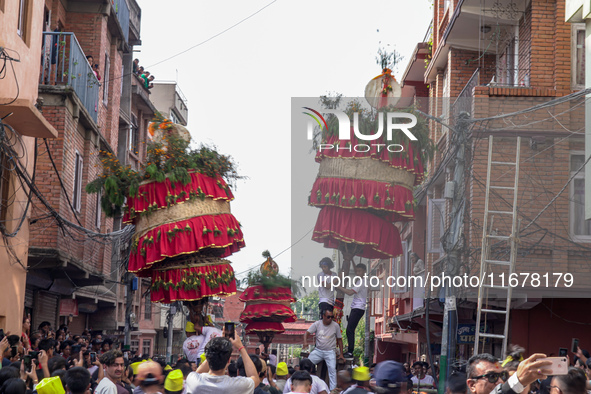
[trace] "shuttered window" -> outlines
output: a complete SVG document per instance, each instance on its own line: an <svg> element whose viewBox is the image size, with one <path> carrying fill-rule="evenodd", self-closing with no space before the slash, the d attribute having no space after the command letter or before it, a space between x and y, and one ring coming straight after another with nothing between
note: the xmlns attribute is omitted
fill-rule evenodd
<svg viewBox="0 0 591 394"><path fill-rule="evenodd" d="M76 151L75 160L74 185L73 198L73 202L74 208L77 212L81 212L81 203L82 183L83 163L83 159L81 155Z"/></svg>

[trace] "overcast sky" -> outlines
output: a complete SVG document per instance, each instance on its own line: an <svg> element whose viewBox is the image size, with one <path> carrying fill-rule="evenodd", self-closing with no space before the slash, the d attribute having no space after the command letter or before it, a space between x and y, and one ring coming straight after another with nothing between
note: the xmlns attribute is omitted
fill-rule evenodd
<svg viewBox="0 0 591 394"><path fill-rule="evenodd" d="M237 274L261 263L263 250L268 249L275 256L307 233L298 226L291 227L291 204L306 205L307 201L291 201L291 97L316 97L329 92L338 92L350 97L363 96L365 85L382 71L374 60L379 46L390 45L405 57L395 72L398 79L408 62L414 48L424 37L432 17L431 0L351 1L298 1L278 0L248 20L204 44L156 66L150 66L212 37L269 4L271 0L228 1L174 0L170 1L138 0L142 10L141 44L135 57L159 80L176 80L188 100L189 116L188 126L194 140L217 146L222 153L232 155L239 166L239 172L250 179L239 182L232 205L232 212L242 224L247 247L229 258ZM276 259L283 273L289 272L292 257L289 250ZM317 263L323 255L332 256L332 252L316 246L307 248ZM317 209L309 207L311 214L317 215ZM302 242L311 242L309 233Z"/></svg>

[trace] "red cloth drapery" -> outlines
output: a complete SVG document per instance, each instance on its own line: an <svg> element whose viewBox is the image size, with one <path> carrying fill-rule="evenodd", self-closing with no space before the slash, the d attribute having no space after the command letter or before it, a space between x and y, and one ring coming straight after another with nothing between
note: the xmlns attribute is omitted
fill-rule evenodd
<svg viewBox="0 0 591 394"><path fill-rule="evenodd" d="M181 203L192 198L211 198L215 200L222 199L230 201L234 199L232 192L223 178L219 177L213 178L200 173L190 172L191 181L186 186L180 182L172 183L167 177L164 182L152 181L140 184L137 196L128 196L127 201L127 211L124 216L123 221L126 223L133 223L135 218L143 212L150 210L165 209L171 204Z"/></svg>
<svg viewBox="0 0 591 394"><path fill-rule="evenodd" d="M151 302L171 303L177 300L197 300L202 298L216 295L221 296L231 295L236 293L236 283L234 277L234 272L230 264L223 262L222 263L191 267L181 268L175 268L161 271L155 270L151 272L152 283L151 292Z"/></svg>
<svg viewBox="0 0 591 394"><path fill-rule="evenodd" d="M312 238L316 242L323 243L324 247L336 249L342 244L362 245L363 249L357 255L365 258L376 259L386 259L402 255L402 245L399 231L394 224L363 210L342 208L327 206L322 208L317 219Z"/></svg>
<svg viewBox="0 0 591 394"><path fill-rule="evenodd" d="M248 301L240 317L241 322L249 323L254 321L296 322L296 315L290 307L282 304L268 302L264 303L257 303L253 304Z"/></svg>
<svg viewBox="0 0 591 394"><path fill-rule="evenodd" d="M135 273L139 276L149 276L149 273L141 272L151 268L154 264L169 258L184 255L195 255L208 249L211 253L218 257L226 257L239 250L245 246L244 239L239 223L232 214L222 214L220 215L205 215L162 225L148 231L132 244L128 270Z"/></svg>
<svg viewBox="0 0 591 394"><path fill-rule="evenodd" d="M412 190L405 187L384 182L365 180L337 178L317 178L311 192L309 204L317 207L332 206L350 209L359 209L370 210L375 214L391 222L412 220L414 215Z"/></svg>
<svg viewBox="0 0 591 394"><path fill-rule="evenodd" d="M292 295L291 289L288 287L280 287L268 288L268 289L261 285L254 285L249 287L240 295L239 300L243 302L252 301L283 301L291 303L297 301Z"/></svg>

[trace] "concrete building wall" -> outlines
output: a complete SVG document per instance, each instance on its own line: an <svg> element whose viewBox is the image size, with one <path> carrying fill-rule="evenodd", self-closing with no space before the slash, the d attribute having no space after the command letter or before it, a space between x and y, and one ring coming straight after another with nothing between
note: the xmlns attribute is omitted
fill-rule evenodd
<svg viewBox="0 0 591 394"><path fill-rule="evenodd" d="M181 124L186 125L188 121L188 111L186 101L181 96L177 90L178 88L176 83L172 82L160 82L158 83L154 83L154 86L151 90L151 99L157 109L167 117L171 117L171 112L175 112L174 116L178 117L177 122Z"/></svg>
<svg viewBox="0 0 591 394"><path fill-rule="evenodd" d="M14 141L20 139L21 143L16 143L13 147L18 154L19 160L28 173L32 175L35 152L35 140L28 136L35 135L52 138L56 131L48 123L44 122L39 112L34 107L38 95L37 90L39 66L41 55L41 36L43 16L43 2L38 0L26 2L26 9L20 10L20 0L5 0L0 3L0 45L10 57L19 60L6 64L9 69L1 83L0 102L4 104L0 109L0 117L13 113L3 121L15 128L17 135L6 129L7 136ZM20 333L24 310L27 259L29 240L29 219L31 211L26 209L27 189L23 188L15 172L6 170L4 185L8 189L5 195L8 199L1 204L6 206L5 220L2 224L4 228L0 250L0 270L6 279L3 283L4 294L0 299L0 328L15 333ZM17 30L20 11L24 13L24 24L20 35ZM7 237L3 235L18 231L17 236ZM19 230L19 224L24 215L25 217ZM9 168L8 162L4 162L5 168Z"/></svg>
<svg viewBox="0 0 591 394"><path fill-rule="evenodd" d="M37 95L37 82L38 67L41 54L41 36L43 16L43 1L39 0L28 1L25 11L25 28L22 36L17 33L20 1L16 0L5 0L0 7L0 47L6 48L9 55L22 61L15 64L15 77L13 78L8 74L2 81L2 90L0 94L1 102L8 102L4 99L16 98L17 92L17 80L18 82L18 94L19 98L35 102Z"/></svg>

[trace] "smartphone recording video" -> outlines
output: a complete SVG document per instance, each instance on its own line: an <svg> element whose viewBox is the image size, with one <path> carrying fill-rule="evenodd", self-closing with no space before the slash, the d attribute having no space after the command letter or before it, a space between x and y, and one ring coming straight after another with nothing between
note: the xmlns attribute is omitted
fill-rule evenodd
<svg viewBox="0 0 591 394"><path fill-rule="evenodd" d="M231 322L225 322L224 325L225 337L230 338L235 338L235 323Z"/></svg>
<svg viewBox="0 0 591 394"><path fill-rule="evenodd" d="M27 372L31 372L32 368L32 357L29 355L24 355L23 359L25 371Z"/></svg>

